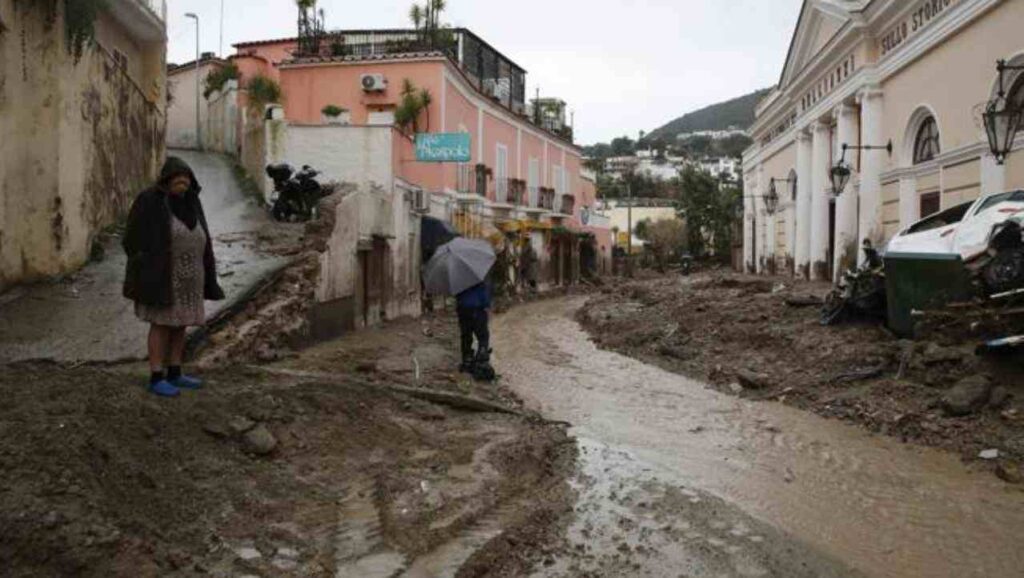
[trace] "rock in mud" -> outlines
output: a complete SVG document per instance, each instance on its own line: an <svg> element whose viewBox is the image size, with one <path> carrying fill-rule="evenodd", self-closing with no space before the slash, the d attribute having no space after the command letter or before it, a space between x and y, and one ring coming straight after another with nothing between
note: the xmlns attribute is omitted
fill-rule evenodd
<svg viewBox="0 0 1024 578"><path fill-rule="evenodd" d="M259 456L269 455L276 449L278 442L271 432L263 425L259 425L249 431L243 436L243 443L246 451Z"/></svg>
<svg viewBox="0 0 1024 578"><path fill-rule="evenodd" d="M684 348L664 343L660 345L658 350L661 355L678 360L689 360L692 356Z"/></svg>
<svg viewBox="0 0 1024 578"><path fill-rule="evenodd" d="M956 349L942 347L935 343L929 343L923 353L922 360L925 365L932 366L947 363L958 363L963 357L963 353Z"/></svg>
<svg viewBox="0 0 1024 578"><path fill-rule="evenodd" d="M243 434L254 428L257 424L249 418L243 416L239 416L232 419L229 423L229 425L232 431L239 435Z"/></svg>
<svg viewBox="0 0 1024 578"><path fill-rule="evenodd" d="M966 416L985 406L989 402L993 387L989 377L981 375L975 375L961 380L942 396L941 403L947 415L954 417Z"/></svg>
<svg viewBox="0 0 1024 578"><path fill-rule="evenodd" d="M769 376L751 370L741 369L735 374L740 385L745 389L758 390L767 389L773 385Z"/></svg>
<svg viewBox="0 0 1024 578"><path fill-rule="evenodd" d="M992 391L987 405L992 409L999 410L1005 407L1011 396L1007 388L1003 386L996 386Z"/></svg>
<svg viewBox="0 0 1024 578"><path fill-rule="evenodd" d="M261 558L262 554L256 549L251 547L243 547L236 550L236 555L241 559L247 561L255 560Z"/></svg>
<svg viewBox="0 0 1024 578"><path fill-rule="evenodd" d="M1011 484L1021 484L1024 480L1024 476L1019 466L1011 464L999 464L995 470L995 475L1004 481Z"/></svg>

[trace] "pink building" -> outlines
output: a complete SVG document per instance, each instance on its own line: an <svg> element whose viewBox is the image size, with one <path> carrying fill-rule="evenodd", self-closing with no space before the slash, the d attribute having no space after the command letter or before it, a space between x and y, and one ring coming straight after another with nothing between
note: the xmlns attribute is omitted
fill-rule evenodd
<svg viewBox="0 0 1024 578"><path fill-rule="evenodd" d="M275 128L272 132L286 135L264 144L264 159L314 165L332 179L375 183L382 190L422 196L421 211L453 223L466 236L499 239L503 237L532 245L542 261L539 281L555 284L572 282L580 273L582 245L591 244L595 252L611 252L610 232L588 218L596 206L593 181L582 177L582 150L572 142L572 129L564 122L564 102L543 99L540 105L527 106L524 70L467 29L455 29L430 38L420 30L342 31L329 35L322 48L300 50L297 38L237 44L238 54L233 57L242 72L242 85L256 73L281 82L284 112L275 113L286 130ZM415 133L465 133L470 135L471 160L465 163L423 163L416 159ZM412 126L396 127L394 118L401 104L403 87L410 85L430 95L429 104ZM329 105L345 111L332 119L322 113ZM382 148L381 139L391 142Z"/></svg>
<svg viewBox="0 0 1024 578"><path fill-rule="evenodd" d="M468 236L491 236L499 231L520 230L546 262L542 277L555 283L571 280L578 269L579 241L588 242L585 232L596 238L597 249L611 250L610 232L581 222L596 206L594 183L581 177L582 151L572 142L572 129L563 122L552 123L549 115L526 104L525 71L467 29L455 29L443 39L428 40L421 32L407 30L343 31L334 34L331 45L313 56L299 54L296 38L238 44L235 60L243 74L242 85L250 75L262 74L281 82L285 121L298 125L321 125L329 122L321 112L328 104L347 110L339 122L356 127L392 126L407 82L431 94L430 104L418 118L415 129L394 130L391 159L395 179L430 193L430 213L453 223ZM446 133L461 132L470 134L472 160L464 164L419 163L415 158L414 132Z"/></svg>

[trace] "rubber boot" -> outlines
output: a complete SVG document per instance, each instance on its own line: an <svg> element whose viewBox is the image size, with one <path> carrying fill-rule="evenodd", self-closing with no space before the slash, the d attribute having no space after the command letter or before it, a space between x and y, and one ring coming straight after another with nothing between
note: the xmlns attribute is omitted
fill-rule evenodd
<svg viewBox="0 0 1024 578"><path fill-rule="evenodd" d="M197 390L202 387L202 380L193 377L182 375L177 378L168 381L174 386L181 389Z"/></svg>

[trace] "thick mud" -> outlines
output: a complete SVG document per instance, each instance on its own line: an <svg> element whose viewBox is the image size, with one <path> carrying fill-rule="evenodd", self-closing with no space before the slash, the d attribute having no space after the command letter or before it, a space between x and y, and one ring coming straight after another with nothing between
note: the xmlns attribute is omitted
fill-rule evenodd
<svg viewBox="0 0 1024 578"><path fill-rule="evenodd" d="M585 300L537 302L498 319L495 329L496 364L509 386L548 417L573 423L571 433L581 438L583 471L576 483L581 493L569 549L538 575L758 576L1019 577L1024 558L1015 529L1024 525L1024 493L986 473L973 471L951 453L908 445L780 404L754 402L717 392L704 384L597 347L572 317Z"/></svg>
<svg viewBox="0 0 1024 578"><path fill-rule="evenodd" d="M0 529L0 576L110 576L284 576L349 577L522 576L543 560L547 546L556 542L564 512L572 507L572 490L566 481L577 451L562 427L519 412L506 389L473 383L452 373L455 363L452 319L441 319L433 332L429 321L408 321L319 346L275 366L224 366L203 373L205 388L168 401L144 392L145 368L132 366L64 368L56 365L13 365L0 372ZM484 399L503 412L467 404L428 403L408 390L445 391L448 399Z"/></svg>

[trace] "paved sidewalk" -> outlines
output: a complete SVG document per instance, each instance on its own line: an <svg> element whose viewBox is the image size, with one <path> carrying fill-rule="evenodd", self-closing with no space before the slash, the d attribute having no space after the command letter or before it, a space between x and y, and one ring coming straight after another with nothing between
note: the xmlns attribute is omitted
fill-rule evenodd
<svg viewBox="0 0 1024 578"><path fill-rule="evenodd" d="M132 304L121 296L125 259L119 238L107 242L105 259L88 265L65 280L16 288L0 296L0 363L29 360L50 360L63 363L124 361L144 358L148 326L135 318ZM288 258L266 250L272 245L279 246L301 235L301 226L275 223L263 208L245 194L234 176L230 160L224 156L186 151L169 151L171 155L180 156L192 166L203 187L202 198L214 241L221 283L228 297L225 301L207 304L207 316L212 317L270 272L284 264Z"/></svg>

